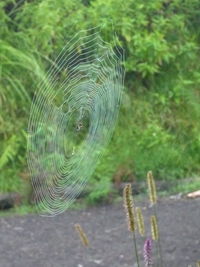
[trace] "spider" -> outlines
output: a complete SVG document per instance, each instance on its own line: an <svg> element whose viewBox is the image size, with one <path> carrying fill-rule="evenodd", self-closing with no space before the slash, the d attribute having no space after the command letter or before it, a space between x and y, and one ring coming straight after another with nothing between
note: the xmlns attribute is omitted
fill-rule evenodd
<svg viewBox="0 0 200 267"><path fill-rule="evenodd" d="M83 123L80 121L79 121L76 126L76 131L80 131L83 127Z"/></svg>

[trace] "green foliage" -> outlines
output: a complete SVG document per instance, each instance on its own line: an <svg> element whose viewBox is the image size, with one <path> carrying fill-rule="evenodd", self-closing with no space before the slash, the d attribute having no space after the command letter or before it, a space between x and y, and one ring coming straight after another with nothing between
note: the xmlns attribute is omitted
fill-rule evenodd
<svg viewBox="0 0 200 267"><path fill-rule="evenodd" d="M200 107L200 80L199 51L200 31L199 26L200 18L199 14L200 4L199 0L156 0L152 1L134 0L127 1L115 0L62 0L58 1L52 0L21 1L6 0L0 3L0 56L0 146L1 190L6 191L19 189L21 183L18 174L26 168L25 152L26 148L26 130L31 100L39 82L48 68L67 41L71 39L77 31L102 25L101 34L106 41L112 41L113 31L117 33L120 42L126 51L125 65L127 73L125 82L127 89L124 95L119 121L115 134L91 181L95 188L94 192L90 196L91 201L98 200L107 195L110 188L112 178L120 166L124 165L131 169L134 177L143 180L148 170L152 168L157 178L166 179L172 179L195 175L199 175L200 167ZM13 177L12 184L7 176Z"/></svg>

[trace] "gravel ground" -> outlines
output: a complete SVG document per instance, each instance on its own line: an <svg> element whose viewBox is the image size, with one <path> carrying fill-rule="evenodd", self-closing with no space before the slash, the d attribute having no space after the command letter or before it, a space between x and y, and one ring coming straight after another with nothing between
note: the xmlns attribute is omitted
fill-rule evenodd
<svg viewBox="0 0 200 267"><path fill-rule="evenodd" d="M133 252L133 242L128 231L123 209L121 203L116 204L91 208L81 211L69 211L55 217L42 217L36 214L23 216L4 217L0 217L0 267L99 267L130 267L136 266ZM168 199L161 199L158 205L160 231L162 242L162 250L164 257L165 267L184 267L189 265L194 266L196 261L200 258L200 199L189 200L187 199ZM87 248L82 246L74 229L74 223L80 223L87 234L90 241L91 247ZM150 207L145 208L144 202L136 203L142 207L146 219L152 212ZM141 267L144 266L141 256ZM147 227L147 234L149 234L149 227ZM138 245L141 246L141 239Z"/></svg>

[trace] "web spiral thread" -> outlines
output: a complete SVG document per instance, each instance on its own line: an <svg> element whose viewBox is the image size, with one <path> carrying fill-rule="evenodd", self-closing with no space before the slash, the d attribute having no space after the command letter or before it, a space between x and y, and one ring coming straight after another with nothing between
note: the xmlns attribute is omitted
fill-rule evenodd
<svg viewBox="0 0 200 267"><path fill-rule="evenodd" d="M79 32L75 36L62 50L48 72L42 80L35 95L31 108L28 129L28 165L31 173L33 189L37 200L36 203L39 210L51 216L62 212L66 210L81 192L89 178L94 171L98 160L102 153L103 149L108 143L112 135L118 114L123 90L124 71L123 66L123 52L118 43L114 41L110 44L103 41L101 37L98 28Z"/></svg>

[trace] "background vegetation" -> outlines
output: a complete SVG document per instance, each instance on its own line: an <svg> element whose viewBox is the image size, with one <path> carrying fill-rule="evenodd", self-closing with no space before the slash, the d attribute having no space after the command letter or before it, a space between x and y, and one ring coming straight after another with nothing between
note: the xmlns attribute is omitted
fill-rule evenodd
<svg viewBox="0 0 200 267"><path fill-rule="evenodd" d="M200 68L199 60L200 56L199 44L200 40L200 0L194 0L58 0L2 0L0 4L0 138L0 192L14 191L25 192L30 179L28 174L26 160L26 132L31 102L37 84L65 43L73 37L74 33L80 30L102 25L102 37L108 42L112 37L114 28L126 53L125 64L126 68L125 91L118 124L113 138L93 176L91 182L96 190L89 195L90 200L98 200L108 193L112 180L129 181L144 179L148 170L153 170L156 179L177 179L195 176L199 176L200 166Z"/></svg>

